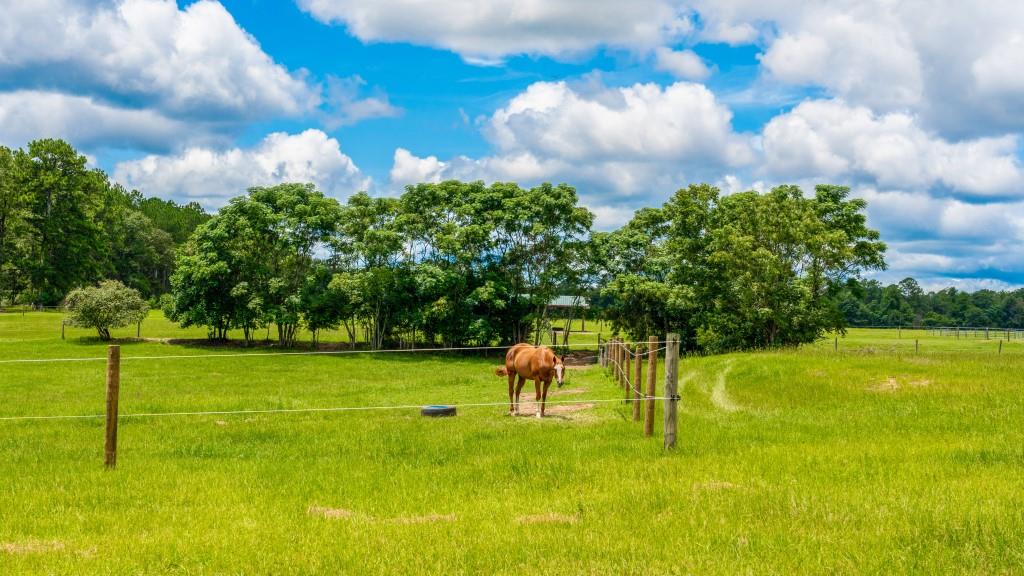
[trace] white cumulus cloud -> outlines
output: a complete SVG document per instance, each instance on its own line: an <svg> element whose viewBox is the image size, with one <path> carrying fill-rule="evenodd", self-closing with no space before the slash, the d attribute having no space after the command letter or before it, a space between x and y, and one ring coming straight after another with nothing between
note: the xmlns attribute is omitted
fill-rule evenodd
<svg viewBox="0 0 1024 576"><path fill-rule="evenodd" d="M38 82L59 89L142 102L177 115L195 117L227 116L241 118L304 113L319 104L319 88L310 84L302 73L292 73L267 55L252 36L240 28L228 11L218 1L200 0L180 10L174 0L121 0L114 2L93 2L78 0L45 0L8 3L4 10L4 25L0 25L0 70L28 84Z"/></svg>
<svg viewBox="0 0 1024 576"><path fill-rule="evenodd" d="M490 181L511 180L530 182L555 179L579 182L594 194L612 192L637 196L681 182L683 171L747 165L754 157L749 138L731 129L731 114L703 85L681 82L663 88L651 83L614 88L597 85L574 87L564 82L536 82L491 115L484 125L484 133L497 150L495 154L476 159L458 157L442 162L433 157L419 158L404 150L396 151L391 181L398 186L410 183L410 178L479 178Z"/></svg>
<svg viewBox="0 0 1024 576"><path fill-rule="evenodd" d="M1024 192L1020 185L1024 172L1016 153L1020 143L1015 136L973 139L951 142L922 129L914 117L905 113L876 114L866 107L849 105L836 99L804 102L791 111L773 118L764 128L763 141L766 172L781 177L821 177L833 180L849 181L868 180L884 187L928 189L938 186L949 189L951 193L968 196L1023 196Z"/></svg>
<svg viewBox="0 0 1024 576"><path fill-rule="evenodd" d="M912 111L919 114L923 125L948 137L991 134L1024 129L1024 83L1020 80L1024 38L1024 4L1018 0L989 0L981 4L951 0L838 0L826 2L806 2L795 0L693 0L692 5L705 24L705 31L741 29L749 32L745 40L763 45L762 66L769 76L787 83L820 87L852 104L869 106L877 112Z"/></svg>
<svg viewBox="0 0 1024 576"><path fill-rule="evenodd" d="M195 200L210 208L216 208L226 203L230 198L244 193L248 187L286 182L312 182L329 195L342 198L353 192L368 188L371 182L342 150L338 141L319 130L310 129L298 134L272 133L251 149L233 148L222 150L200 147L190 147L178 154L166 156L152 155L136 160L118 163L114 171L114 179L130 188L138 188L148 194L188 201Z"/></svg>
<svg viewBox="0 0 1024 576"><path fill-rule="evenodd" d="M631 2L608 0L492 0L485 2L473 0L440 0L432 2L410 2L403 0L299 0L297 4L321 22L342 24L356 37L366 42L380 41L407 42L452 50L470 62L493 63L510 55L523 54L569 57L603 46L623 47L628 49L647 50L662 45L691 28L686 8L671 0L638 0Z"/></svg>
<svg viewBox="0 0 1024 576"><path fill-rule="evenodd" d="M673 74L677 78L689 80L704 80L710 75L711 71L700 57L691 50L675 51L666 47L660 47L655 50L656 68Z"/></svg>
<svg viewBox="0 0 1024 576"><path fill-rule="evenodd" d="M135 110L113 107L88 97L29 90L0 93L0 143L12 147L20 147L32 140L45 137L62 138L85 147L100 144L124 147L165 148L172 142L190 140L200 136L192 125L166 117L153 110Z"/></svg>

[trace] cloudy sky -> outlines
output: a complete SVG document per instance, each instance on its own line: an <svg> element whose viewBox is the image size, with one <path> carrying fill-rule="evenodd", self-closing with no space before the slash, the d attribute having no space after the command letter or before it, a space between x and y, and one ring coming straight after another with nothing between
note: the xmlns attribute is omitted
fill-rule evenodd
<svg viewBox="0 0 1024 576"><path fill-rule="evenodd" d="M571 183L605 229L619 226L640 206L661 204L674 190L691 182L711 181L727 192L794 182L809 188L820 182L845 184L870 203L869 218L890 246L885 282L913 274L931 289L951 284L967 289L1024 285L1024 3L1019 0L934 1L674 0L255 0L179 2L160 0L0 0L0 144L16 147L38 137L65 137L121 183L152 195L217 207L252 184L313 180L323 191L342 199L355 190L394 195L407 183L449 178Z"/></svg>

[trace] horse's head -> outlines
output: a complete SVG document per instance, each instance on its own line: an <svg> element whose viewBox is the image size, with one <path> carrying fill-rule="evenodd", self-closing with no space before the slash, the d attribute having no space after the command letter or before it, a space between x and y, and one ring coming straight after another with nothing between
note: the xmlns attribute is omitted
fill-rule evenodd
<svg viewBox="0 0 1024 576"><path fill-rule="evenodd" d="M563 386L564 382L565 367L563 362L563 358L556 355L554 358L554 366L553 368L557 385L559 388Z"/></svg>

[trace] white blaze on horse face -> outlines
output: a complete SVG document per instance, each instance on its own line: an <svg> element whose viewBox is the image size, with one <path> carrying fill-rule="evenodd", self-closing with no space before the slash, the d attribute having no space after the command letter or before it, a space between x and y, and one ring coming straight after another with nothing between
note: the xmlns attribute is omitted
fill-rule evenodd
<svg viewBox="0 0 1024 576"><path fill-rule="evenodd" d="M564 365L560 363L554 366L555 371L557 384L560 386L563 384L563 377Z"/></svg>

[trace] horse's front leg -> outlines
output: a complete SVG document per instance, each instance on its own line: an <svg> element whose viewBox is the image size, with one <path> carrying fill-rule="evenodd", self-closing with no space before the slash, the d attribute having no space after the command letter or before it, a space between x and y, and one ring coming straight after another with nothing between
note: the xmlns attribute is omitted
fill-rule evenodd
<svg viewBox="0 0 1024 576"><path fill-rule="evenodd" d="M541 418L543 414L542 398L541 389L541 379L535 379L535 393L536 415L537 418Z"/></svg>
<svg viewBox="0 0 1024 576"><path fill-rule="evenodd" d="M540 404L540 411L538 415L539 417L543 417L545 410L547 394L551 383L551 379L549 379L544 381L543 392Z"/></svg>
<svg viewBox="0 0 1024 576"><path fill-rule="evenodd" d="M525 384L526 380L523 376L519 376L517 382L515 393L514 410L514 414L517 415L519 414L519 407L520 401L521 391Z"/></svg>

